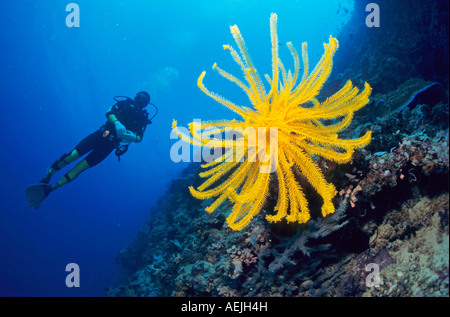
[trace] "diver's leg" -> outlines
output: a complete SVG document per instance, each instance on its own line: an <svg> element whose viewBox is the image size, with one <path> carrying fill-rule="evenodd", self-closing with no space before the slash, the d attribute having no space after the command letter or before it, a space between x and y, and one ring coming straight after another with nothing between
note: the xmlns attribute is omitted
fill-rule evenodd
<svg viewBox="0 0 450 317"><path fill-rule="evenodd" d="M45 176L41 179L40 183L43 183L48 184L53 174L54 174L62 168L69 164L70 163L76 160L80 157L80 155L77 150L78 149L74 149L73 151L68 154L66 153L53 163Z"/></svg>
<svg viewBox="0 0 450 317"><path fill-rule="evenodd" d="M45 176L41 179L40 183L44 183L48 184L53 174L54 174L61 169L70 163L76 160L90 151L94 148L99 141L101 136L101 132L97 130L86 137L81 141L77 145L72 152L63 155L57 160L53 163Z"/></svg>
<svg viewBox="0 0 450 317"><path fill-rule="evenodd" d="M71 170L64 175L58 182L53 185L51 189L52 191L72 181L77 177L84 171L90 168L91 167L86 160L87 159L83 159Z"/></svg>
<svg viewBox="0 0 450 317"><path fill-rule="evenodd" d="M84 171L96 165L105 159L114 149L114 145L108 141L104 140L100 140L97 144L95 148L82 160L71 170L62 177L56 184L52 185L52 191L72 181L77 177Z"/></svg>

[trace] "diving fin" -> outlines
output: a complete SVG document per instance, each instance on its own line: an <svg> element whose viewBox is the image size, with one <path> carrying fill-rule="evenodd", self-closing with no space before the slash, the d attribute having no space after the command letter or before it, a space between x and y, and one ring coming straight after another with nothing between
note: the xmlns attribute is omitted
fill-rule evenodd
<svg viewBox="0 0 450 317"><path fill-rule="evenodd" d="M35 208L37 210L52 190L52 185L47 184L43 183L39 183L37 184L31 185L27 187L26 188L25 194L27 203L29 207Z"/></svg>

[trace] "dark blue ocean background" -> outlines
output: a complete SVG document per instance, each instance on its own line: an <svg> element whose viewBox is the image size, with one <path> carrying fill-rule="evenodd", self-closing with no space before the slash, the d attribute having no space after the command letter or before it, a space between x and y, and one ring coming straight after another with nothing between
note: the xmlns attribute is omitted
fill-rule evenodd
<svg viewBox="0 0 450 317"><path fill-rule="evenodd" d="M170 147L176 142L169 137L173 118L182 127L196 118L205 120L232 119L234 114L203 94L195 84L202 70L207 70L205 82L208 88L237 102L245 100L242 92L210 69L215 61L223 69L238 75L239 71L229 54L221 46L234 43L228 27L237 23L261 74L271 72L269 21L271 11L278 14L279 43L290 41L300 50L302 41L308 41L311 66L316 64L330 35L335 35L351 15L352 1L325 0L305 1L283 0L198 0L194 1L118 0L74 0L80 7L80 28L69 28L65 25L67 0L2 0L0 4L0 41L1 99L0 134L2 139L0 161L0 296L103 296L106 289L120 280L120 270L114 259L118 252L131 241L172 179L176 178L187 163L173 163L170 158ZM41 179L51 164L64 153L70 151L83 138L100 127L106 121L105 112L113 103L113 95L134 96L138 90L148 90L160 112L148 129L141 144L133 144L120 161L112 154L100 164L84 173L76 180L52 193L37 211L27 207L24 196L25 187ZM69 288L65 286L66 265L73 262L80 266L81 288ZM52 182L56 181L74 165L67 167L53 177ZM283 54L290 54L285 46L281 46Z"/></svg>

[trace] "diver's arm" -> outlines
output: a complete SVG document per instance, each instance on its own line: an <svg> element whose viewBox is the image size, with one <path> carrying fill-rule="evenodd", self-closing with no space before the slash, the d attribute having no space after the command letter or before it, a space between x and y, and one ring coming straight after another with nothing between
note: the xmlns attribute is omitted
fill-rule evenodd
<svg viewBox="0 0 450 317"><path fill-rule="evenodd" d="M143 136L142 133L138 134L136 132L136 134L126 129L126 128L117 118L115 114L120 113L122 104L119 102L110 108L106 113L107 120L115 126L116 134L119 139L123 142L127 143L131 142L135 142L137 143L141 141Z"/></svg>
<svg viewBox="0 0 450 317"><path fill-rule="evenodd" d="M132 142L136 142L136 143L140 142L141 139L134 133L130 131L126 131L120 138L122 142L128 143Z"/></svg>
<svg viewBox="0 0 450 317"><path fill-rule="evenodd" d="M108 121L112 123L114 123L119 120L117 118L114 114L109 114L111 115L107 116Z"/></svg>
<svg viewBox="0 0 450 317"><path fill-rule="evenodd" d="M115 124L113 123L119 120L117 118L113 111L115 110L116 106L111 107L108 111L107 111L105 115L107 118L109 122Z"/></svg>
<svg viewBox="0 0 450 317"><path fill-rule="evenodd" d="M136 141L133 142L138 143L140 143L142 141L143 135L142 133L136 133Z"/></svg>
<svg viewBox="0 0 450 317"><path fill-rule="evenodd" d="M112 106L105 114L109 122L113 124L115 128L117 137L119 137L119 139L122 139L127 132L126 128L125 127L117 118L115 114L115 112L119 110L117 103L116 105Z"/></svg>
<svg viewBox="0 0 450 317"><path fill-rule="evenodd" d="M134 133L130 131L127 131L127 137L129 141L127 142L131 142L140 143L142 141L143 135L142 133Z"/></svg>

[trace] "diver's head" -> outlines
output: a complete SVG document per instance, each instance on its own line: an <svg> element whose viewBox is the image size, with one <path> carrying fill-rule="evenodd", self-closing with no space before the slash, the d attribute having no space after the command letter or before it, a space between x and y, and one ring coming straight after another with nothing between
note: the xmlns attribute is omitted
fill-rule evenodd
<svg viewBox="0 0 450 317"><path fill-rule="evenodd" d="M150 94L144 91L140 91L142 92L138 92L134 98L134 105L142 109L146 107L150 102Z"/></svg>

